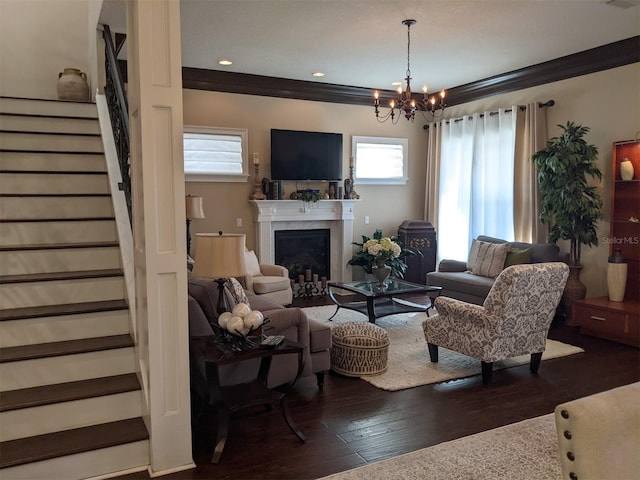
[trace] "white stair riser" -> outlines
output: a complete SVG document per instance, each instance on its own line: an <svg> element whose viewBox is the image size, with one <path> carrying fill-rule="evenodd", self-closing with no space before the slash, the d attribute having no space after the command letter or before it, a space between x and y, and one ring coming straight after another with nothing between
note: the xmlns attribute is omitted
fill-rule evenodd
<svg viewBox="0 0 640 480"><path fill-rule="evenodd" d="M32 480L36 479L59 480L78 480L92 478L107 478L119 472L123 474L138 470L145 470L149 463L149 441L142 441L83 453L66 456L44 461L3 469L1 472L3 480Z"/></svg>
<svg viewBox="0 0 640 480"><path fill-rule="evenodd" d="M100 129L98 119L66 118L31 116L9 115L0 115L0 122L3 131L30 132L64 133L81 134L100 134Z"/></svg>
<svg viewBox="0 0 640 480"><path fill-rule="evenodd" d="M9 283L0 285L0 305L5 309L76 303L90 302L123 299L125 294L123 276L115 277L80 279L16 283Z"/></svg>
<svg viewBox="0 0 640 480"><path fill-rule="evenodd" d="M0 152L0 170L7 170L36 171L91 171L106 172L106 162L104 156L100 154L83 154L32 152Z"/></svg>
<svg viewBox="0 0 640 480"><path fill-rule="evenodd" d="M111 269L121 268L120 251L117 247L91 248L81 248L46 250L32 250L0 252L0 275L11 275L77 271Z"/></svg>
<svg viewBox="0 0 640 480"><path fill-rule="evenodd" d="M14 98L0 98L0 112L5 113L10 113L40 115L68 116L79 117L97 118L97 109L94 103L63 102Z"/></svg>
<svg viewBox="0 0 640 480"><path fill-rule="evenodd" d="M110 194L110 189L107 175L103 174L61 174L19 173L3 173L0 177L0 191L5 194ZM17 202L22 201L18 197Z"/></svg>
<svg viewBox="0 0 640 480"><path fill-rule="evenodd" d="M134 373L135 369L134 349L130 347L85 353L4 363L0 363L0 391L6 391L40 386L130 373Z"/></svg>
<svg viewBox="0 0 640 480"><path fill-rule="evenodd" d="M73 340L88 338L125 334L129 333L129 310L115 310L111 311L47 317L32 318L16 320L8 320L0 322L0 348Z"/></svg>
<svg viewBox="0 0 640 480"><path fill-rule="evenodd" d="M44 151L48 151L61 152L65 151L76 152L103 152L103 146L101 136L83 136L42 134L0 133L0 134L0 143L5 150Z"/></svg>
<svg viewBox="0 0 640 480"><path fill-rule="evenodd" d="M127 392L28 408L2 412L0 414L0 423L3 427L0 431L0 441L5 441L32 436L115 421L138 417L142 414L140 398L141 394L139 390L137 391Z"/></svg>
<svg viewBox="0 0 640 480"><path fill-rule="evenodd" d="M109 218L114 216L111 196L103 197L5 197L0 205L0 218L4 220L37 219L54 219L99 218Z"/></svg>
<svg viewBox="0 0 640 480"><path fill-rule="evenodd" d="M0 245L5 246L49 244L83 242L118 241L116 224L114 220L101 220L99 221L72 221L8 223L0 225Z"/></svg>

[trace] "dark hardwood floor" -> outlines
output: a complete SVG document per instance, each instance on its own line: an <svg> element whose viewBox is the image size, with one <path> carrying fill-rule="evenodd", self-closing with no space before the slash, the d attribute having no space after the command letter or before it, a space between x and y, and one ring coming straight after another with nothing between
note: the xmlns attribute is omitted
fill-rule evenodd
<svg viewBox="0 0 640 480"><path fill-rule="evenodd" d="M518 421L550 413L560 403L640 380L640 349L583 335L561 323L551 328L550 338L581 346L586 353L542 362L538 375L531 375L527 365L496 371L490 386L483 386L478 365L478 375L469 378L393 392L380 390L361 380L328 374L323 392L318 391L314 377L301 378L290 398L291 415L308 438L303 444L290 432L278 408L267 411L261 408L239 412L232 417L228 441L219 464L210 464L215 432L214 420L202 424L194 434L194 459L198 468L162 477L168 479L313 479ZM133 480L150 478L145 473L124 476L119 478ZM325 303L321 299L295 303L301 307Z"/></svg>

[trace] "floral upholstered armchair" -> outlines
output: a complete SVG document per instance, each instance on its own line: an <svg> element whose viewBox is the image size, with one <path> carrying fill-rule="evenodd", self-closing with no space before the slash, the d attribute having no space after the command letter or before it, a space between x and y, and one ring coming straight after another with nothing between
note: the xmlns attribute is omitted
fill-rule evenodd
<svg viewBox="0 0 640 480"><path fill-rule="evenodd" d="M546 343L548 332L567 280L569 272L568 266L561 262L513 265L503 270L497 278L482 306L442 296L436 299L435 304L438 314L423 321L423 329L432 362L438 362L438 346L446 348L480 360L483 381L486 385L491 381L493 362L521 355L531 354L530 371L537 372Z"/></svg>

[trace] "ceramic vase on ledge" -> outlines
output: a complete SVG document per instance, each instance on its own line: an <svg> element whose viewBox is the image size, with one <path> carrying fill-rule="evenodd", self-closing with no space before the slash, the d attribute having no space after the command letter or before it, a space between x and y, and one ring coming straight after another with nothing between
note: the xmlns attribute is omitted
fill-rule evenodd
<svg viewBox="0 0 640 480"><path fill-rule="evenodd" d="M72 68L65 68L63 72L60 72L57 87L58 98L62 100L85 101L90 101L90 93L86 74L78 69Z"/></svg>
<svg viewBox="0 0 640 480"><path fill-rule="evenodd" d="M629 181L633 179L634 173L634 168L632 162L628 158L624 158L620 165L620 171L621 179L625 181Z"/></svg>
<svg viewBox="0 0 640 480"><path fill-rule="evenodd" d="M623 257L620 249L616 249L613 256L609 257L608 262L607 277L608 295L611 302L622 302L624 299L627 277L627 271L628 267L626 262Z"/></svg>

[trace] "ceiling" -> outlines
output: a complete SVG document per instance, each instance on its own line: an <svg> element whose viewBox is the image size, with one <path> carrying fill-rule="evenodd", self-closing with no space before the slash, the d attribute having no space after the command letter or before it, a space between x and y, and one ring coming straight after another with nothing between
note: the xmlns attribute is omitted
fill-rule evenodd
<svg viewBox="0 0 640 480"><path fill-rule="evenodd" d="M431 92L458 86L635 36L640 33L640 0L307 0L181 0L182 66L344 85L392 90L392 82L403 81L407 65L407 29L401 22L408 17L418 22L411 29L411 74L415 91L427 83ZM105 0L100 20L115 32L126 33L124 0ZM232 60L233 66L223 67L216 62L225 58ZM318 71L326 73L321 80L310 75Z"/></svg>

